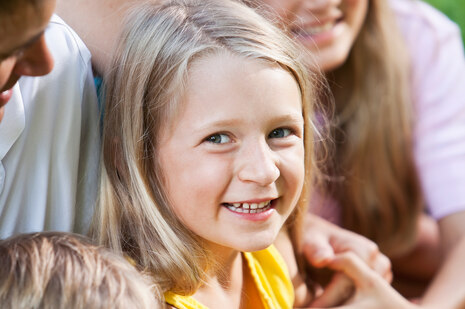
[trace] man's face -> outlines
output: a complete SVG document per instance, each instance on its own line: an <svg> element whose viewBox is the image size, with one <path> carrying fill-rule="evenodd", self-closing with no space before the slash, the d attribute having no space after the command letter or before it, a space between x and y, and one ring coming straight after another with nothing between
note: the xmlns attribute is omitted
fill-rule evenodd
<svg viewBox="0 0 465 309"><path fill-rule="evenodd" d="M39 76L47 74L53 69L53 59L46 45L44 34L45 29L55 8L55 0L43 0L36 6L26 1L20 1L15 9L10 12L0 11L0 122L3 117L5 104L9 101L12 95L12 88L21 76Z"/></svg>

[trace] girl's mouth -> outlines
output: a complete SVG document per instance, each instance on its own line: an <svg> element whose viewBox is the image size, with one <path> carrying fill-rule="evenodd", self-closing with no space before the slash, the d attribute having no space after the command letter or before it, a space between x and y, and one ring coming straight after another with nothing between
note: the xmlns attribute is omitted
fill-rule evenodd
<svg viewBox="0 0 465 309"><path fill-rule="evenodd" d="M337 24L343 20L343 17L340 17L340 18L328 20L328 21L322 24L317 24L297 27L293 27L291 31L297 38L302 37L308 37L317 36L328 32L332 30Z"/></svg>
<svg viewBox="0 0 465 309"><path fill-rule="evenodd" d="M230 210L237 213L247 213L245 214L254 213L261 213L266 211L272 208L272 202L275 200L268 200L268 201L257 203L223 203L222 205L226 207Z"/></svg>
<svg viewBox="0 0 465 309"><path fill-rule="evenodd" d="M335 21L331 21L326 23L322 25L314 26L310 26L294 29L293 32L296 36L311 36L320 34L330 30L333 28L336 22Z"/></svg>

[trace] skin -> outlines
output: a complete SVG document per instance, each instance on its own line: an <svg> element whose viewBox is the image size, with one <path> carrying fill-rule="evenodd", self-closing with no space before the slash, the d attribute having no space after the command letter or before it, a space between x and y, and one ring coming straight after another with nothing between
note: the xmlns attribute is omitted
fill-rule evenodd
<svg viewBox="0 0 465 309"><path fill-rule="evenodd" d="M429 287L425 295L422 300L422 306L430 308L438 308L457 309L465 307L465 287L463 284L463 279L465 276L465 268L463 265L463 258L465 255L465 227L463 223L465 220L465 210L445 217L439 220L439 225L442 248L442 252L445 257L445 261L440 270Z"/></svg>
<svg viewBox="0 0 465 309"><path fill-rule="evenodd" d="M243 276L241 251L255 251L264 249L274 243L286 220L293 210L300 196L304 180L304 156L302 107L299 88L291 74L279 67L254 60L245 59L225 52L194 62L189 73L187 91L178 115L167 127L162 130L158 155L166 181L166 190L173 210L186 227L204 240L204 245L214 254L218 267L211 273L207 283L194 294L194 298L212 309L220 303L229 308L238 308L248 300L247 293L253 293L252 277ZM266 211L254 213L243 213L225 206L241 203L242 210L247 207L244 203L269 203Z"/></svg>
<svg viewBox="0 0 465 309"><path fill-rule="evenodd" d="M55 0L45 0L37 7L27 2L20 2L21 6L18 7L11 13L0 12L0 37L2 38L0 42L0 121L3 117L5 106L12 96L12 88L21 76L39 76L47 74L53 69L53 59L46 45L44 34L45 29L55 8Z"/></svg>
<svg viewBox="0 0 465 309"><path fill-rule="evenodd" d="M104 76L110 64L111 56L116 41L122 26L122 21L127 14L131 7L142 0L77 0L73 1L65 0L57 0L56 12L62 18L71 26L86 44L92 55L92 63L96 71L99 75Z"/></svg>
<svg viewBox="0 0 465 309"><path fill-rule="evenodd" d="M407 298L416 298L424 294L427 287L437 272L443 258L443 253L441 249L441 242L438 222L426 214L422 214L418 222L416 243L414 247L403 255L395 257L391 257L395 279L392 285Z"/></svg>
<svg viewBox="0 0 465 309"><path fill-rule="evenodd" d="M292 36L311 52L312 57L321 69L326 72L331 70L339 66L345 62L366 17L368 4L368 0L261 0L261 2L267 5L281 17L286 25L290 30Z"/></svg>
<svg viewBox="0 0 465 309"><path fill-rule="evenodd" d="M341 254L352 252L369 267L379 275L387 282L392 282L392 274L389 259L379 251L378 246L364 237L334 225L323 219L309 213L306 217L303 249L305 257L314 268L332 268L333 261ZM325 287L323 291L317 293L318 297L313 301L312 306L319 308L322 307L327 307L342 303L351 297L354 288L353 281L345 273L336 273ZM318 278L322 275L321 279L327 278L325 273L319 275L317 271L316 273L312 273L312 279L318 282Z"/></svg>
<svg viewBox="0 0 465 309"><path fill-rule="evenodd" d="M409 302L398 293L384 280L376 273L370 270L368 266L364 263L352 252L345 252L337 256L330 264L331 268L338 270L344 273L351 278L354 282L356 289L352 298L342 306L331 308L335 309L361 309L384 308L411 309L420 308ZM316 308L321 306L313 304Z"/></svg>

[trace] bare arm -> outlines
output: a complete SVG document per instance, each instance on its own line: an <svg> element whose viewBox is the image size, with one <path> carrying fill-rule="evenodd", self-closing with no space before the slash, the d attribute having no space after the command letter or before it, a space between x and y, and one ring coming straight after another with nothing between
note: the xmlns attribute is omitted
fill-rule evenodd
<svg viewBox="0 0 465 309"><path fill-rule="evenodd" d="M436 277L424 296L422 303L425 307L453 309L465 307L465 283L464 285L465 271L464 263L465 257L465 211L463 211L443 218L439 221L439 225L444 254L445 254L445 261Z"/></svg>
<svg viewBox="0 0 465 309"><path fill-rule="evenodd" d="M334 309L360 309L385 308L408 309L421 308L411 303L404 298L396 291L377 273L370 269L367 264L363 261L353 252L349 251L336 256L329 266L344 273L353 280L356 289L353 297L346 303L339 307L331 307Z"/></svg>
<svg viewBox="0 0 465 309"><path fill-rule="evenodd" d="M389 259L383 254L379 250L378 246L372 241L362 236L333 224L313 214L309 213L305 216L304 233L304 252L309 263L314 266L320 267L324 267L329 261L333 259L334 255L343 252L352 251L389 282L392 280L391 265Z"/></svg>
<svg viewBox="0 0 465 309"><path fill-rule="evenodd" d="M306 258L310 265L318 268L327 267L331 268L330 264L334 259L336 255L346 252L351 252L355 254L371 268L378 273L389 282L392 280L391 266L388 258L380 252L377 245L373 242L364 237L339 227L315 215L308 213L305 218L304 233L304 253ZM329 284L325 288L322 294L319 294L317 299L311 304L316 307L328 307L342 302L352 295L353 285L352 280L348 279L347 276L341 273L336 273Z"/></svg>
<svg viewBox="0 0 465 309"><path fill-rule="evenodd" d="M423 296L428 286L436 274L443 260L441 252L441 244L438 221L434 219L426 214L422 214L418 222L417 235L414 246L409 251L398 256L390 257L394 274L393 286L404 296L410 298L417 298Z"/></svg>

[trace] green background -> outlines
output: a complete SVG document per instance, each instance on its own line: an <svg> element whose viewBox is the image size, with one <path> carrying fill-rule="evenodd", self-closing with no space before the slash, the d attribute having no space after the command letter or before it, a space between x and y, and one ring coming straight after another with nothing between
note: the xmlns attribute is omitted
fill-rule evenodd
<svg viewBox="0 0 465 309"><path fill-rule="evenodd" d="M430 4L438 9L448 16L453 21L458 24L461 29L462 35L462 40L465 41L465 0L423 0Z"/></svg>

